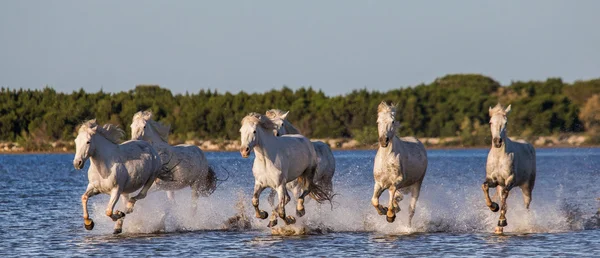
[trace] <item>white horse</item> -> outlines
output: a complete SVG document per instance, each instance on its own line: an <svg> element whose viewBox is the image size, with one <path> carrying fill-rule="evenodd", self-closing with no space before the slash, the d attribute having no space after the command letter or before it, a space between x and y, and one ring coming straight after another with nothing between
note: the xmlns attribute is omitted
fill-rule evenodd
<svg viewBox="0 0 600 258"><path fill-rule="evenodd" d="M254 191L252 201L257 218L264 219L268 218L268 213L259 209L259 196L267 186L276 190L279 198L278 206L274 208L268 227L274 227L277 223L276 213L288 224L293 224L297 220L292 216L286 216L285 205L289 202L290 198L285 184L297 179L302 191L297 200L296 214L301 217L305 214L304 203L305 196L309 194L317 201L331 200L329 195L312 181L316 172L317 160L315 151L308 139L300 135L287 135L278 138L272 133L276 128L275 124L265 116L255 113L251 113L242 119L240 131L241 135L241 145L240 152L243 158L248 158L252 149L256 155L252 169L255 180Z"/></svg>
<svg viewBox="0 0 600 258"><path fill-rule="evenodd" d="M87 206L88 198L101 193L109 194L110 198L106 211L106 215L116 222L113 234L121 233L123 221L125 214L118 210L114 210L116 203L121 195L127 203L126 213L131 213L136 201L145 198L147 192L157 177L162 176L162 165L157 153L149 143L141 141L128 141L118 145L119 140L124 136L124 132L116 126L109 124L100 127L94 119L83 123L78 130L78 135L75 140L76 151L73 164L76 169L82 169L89 158L91 163L88 172L88 186L81 198L83 209L84 226L88 230L92 230L94 226L93 220L89 218ZM128 194L141 189L136 196L129 198Z"/></svg>
<svg viewBox="0 0 600 258"><path fill-rule="evenodd" d="M486 171L486 179L482 186L484 193L486 204L493 212L497 212L499 208L498 204L494 202L490 199L489 192L489 187L497 187L497 192L500 197L501 205L500 217L495 232L498 233L503 233L503 227L508 226L505 215L507 209L506 202L509 192L513 187L518 186L521 188L526 208L529 209L531 198L531 194L534 186L536 174L536 155L534 147L530 144L524 141L512 141L506 134L507 116L511 109L511 104L505 110L499 103L493 108L489 107L490 127L492 135L492 146L487 158Z"/></svg>
<svg viewBox="0 0 600 258"><path fill-rule="evenodd" d="M329 145L321 141L311 141L317 155L317 170L314 178L314 182L331 195L333 191L332 180L335 170L335 160L333 154ZM277 127L275 134L278 136L290 134L301 134L299 130L290 123L286 118L290 111L284 112L278 109L273 109L266 111L266 115ZM287 189L291 190L293 195L296 196L300 193L300 188L295 180L287 184ZM273 206L274 195L275 197L275 191L271 191L269 197L269 201Z"/></svg>
<svg viewBox="0 0 600 258"><path fill-rule="evenodd" d="M152 119L153 114L149 111L139 111L133 117L133 121L131 125L132 139L148 141L159 152L163 163L172 170L172 176L171 180L165 180L157 179L155 183L156 189L167 191L168 198L172 200L174 197L174 191L189 186L192 190L192 210L195 211L197 206L197 201L200 195L205 196L209 196L216 188L216 183L217 179L214 171L209 165L205 155L199 147L192 145L185 144L174 146L168 145L168 134L170 128L157 122Z"/></svg>
<svg viewBox="0 0 600 258"><path fill-rule="evenodd" d="M400 138L395 135L396 130L400 124L395 120L396 106L382 102L378 107L378 120L379 148L374 161L374 170L373 170L375 182L372 200L372 204L376 209L379 215L386 215L387 221L391 223L396 219L396 213L400 210L398 202L402 200L402 192L406 193L410 192L412 197L409 208L409 217L408 224L411 225L420 191L423 179L425 175L428 163L427 158L427 153L424 146L419 140L414 137L406 137ZM379 197L385 189L389 189L389 207L386 208L379 204Z"/></svg>

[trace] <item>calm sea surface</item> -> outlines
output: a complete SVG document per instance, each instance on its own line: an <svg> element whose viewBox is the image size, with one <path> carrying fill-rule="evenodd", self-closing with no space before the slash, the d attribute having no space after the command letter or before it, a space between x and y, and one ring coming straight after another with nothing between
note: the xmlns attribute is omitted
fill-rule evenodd
<svg viewBox="0 0 600 258"><path fill-rule="evenodd" d="M21 255L36 256L83 256L92 254L114 256L264 256L440 256L529 255L589 256L600 255L600 219L597 214L600 202L600 148L581 148L577 149L537 149L537 178L530 211L525 211L519 187L512 190L508 202L508 224L503 235L492 234L500 213L492 213L485 205L480 186L484 178L487 150L429 150L429 167L425 177L412 228L407 227L407 195L401 205L402 209L395 223L389 224L370 204L373 183L372 170L375 151L335 151L337 167L333 185L337 194L332 210L329 205L320 205L311 200L307 202L307 213L295 225L285 227L293 236L274 235L267 227L268 220L254 219L250 199L253 183L251 169L253 158L243 160L238 153L205 153L221 178L227 178L212 196L200 199L198 211L191 211L189 188L178 192L174 201L169 201L163 192L155 192L136 204L136 210L125 218L122 235L112 235L113 222L103 214L109 196L101 195L89 199L90 214L96 224L94 230L86 231L83 226L80 198L86 187L89 162L81 172L72 167L73 154L0 155L0 257ZM229 217L246 213L250 218L251 228L237 230L224 223ZM260 207L270 212L264 191ZM288 214L295 214L293 202L287 205ZM387 192L382 195L381 201L386 202Z"/></svg>

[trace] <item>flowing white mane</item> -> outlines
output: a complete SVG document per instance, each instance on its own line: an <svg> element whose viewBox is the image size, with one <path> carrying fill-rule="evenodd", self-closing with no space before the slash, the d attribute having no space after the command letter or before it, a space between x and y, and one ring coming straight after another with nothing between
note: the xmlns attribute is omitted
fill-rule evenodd
<svg viewBox="0 0 600 258"><path fill-rule="evenodd" d="M504 107L499 103L497 103L497 104L494 108L490 108L489 111L489 113L490 117L494 115L500 114L501 115L506 115L506 112Z"/></svg>
<svg viewBox="0 0 600 258"><path fill-rule="evenodd" d="M156 131L159 136L163 141L168 142L168 137L170 129L170 125L163 125L163 124L153 120L153 113L150 111L140 111L135 114L134 115L133 120L135 121L139 119L143 119L147 123Z"/></svg>
<svg viewBox="0 0 600 258"><path fill-rule="evenodd" d="M124 136L125 136L125 132L117 126L110 124L106 124L99 128L96 119L91 119L81 124L81 125L78 131L80 133L85 131L91 134L98 133L108 140L115 144L119 144Z"/></svg>
<svg viewBox="0 0 600 258"><path fill-rule="evenodd" d="M297 128L293 126L291 122L290 123L287 119L283 119L281 118L288 113L278 109L271 109L266 112L266 116L270 119L282 119L282 123L282 125L288 134L301 134L301 133Z"/></svg>
<svg viewBox="0 0 600 258"><path fill-rule="evenodd" d="M258 113L252 112L242 119L242 125L248 123L260 125L263 128L269 130L275 130L277 127L269 118Z"/></svg>
<svg viewBox="0 0 600 258"><path fill-rule="evenodd" d="M396 110L396 106L393 104L389 105L384 101L383 101L379 104L378 108L377 113L378 111L378 116L386 115L391 116L392 119L395 119Z"/></svg>

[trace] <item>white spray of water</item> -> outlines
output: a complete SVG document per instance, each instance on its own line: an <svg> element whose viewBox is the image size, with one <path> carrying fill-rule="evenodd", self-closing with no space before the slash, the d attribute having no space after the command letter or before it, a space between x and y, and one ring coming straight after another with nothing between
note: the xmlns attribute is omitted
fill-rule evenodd
<svg viewBox="0 0 600 258"><path fill-rule="evenodd" d="M384 216L379 216L370 203L371 192L363 189L336 187L337 194L332 210L328 203L320 204L313 200L306 201L306 216L297 219L296 225L283 227L283 221L279 219L279 227L271 233L284 235L335 232L377 232L385 234L404 234L418 232L493 232L500 214L491 212L485 205L481 189L477 186L454 189L449 189L443 185L428 185L421 191L412 228L407 225L407 212L410 195L406 195L400 205L402 209L394 223L388 223ZM163 192L152 193L147 198L136 203L134 213L126 215L123 231L127 233L148 233L205 230L256 230L271 232L267 227L268 221L255 218L251 202L251 189L241 189L221 188L210 197L200 198L197 211L191 211L191 195L189 189L176 192L175 201L168 200ZM577 204L565 205L566 196L562 196L560 188L553 193L548 193L547 198L534 198L529 211L524 208L520 189L514 188L509 196L507 217L509 226L505 227L505 232L522 233L558 232L583 229L585 218L578 213ZM92 210L97 230L102 233L111 233L114 223L103 215L107 198L99 198L93 202ZM267 205L265 193L259 206L270 214L273 210ZM295 215L295 204L293 200L285 207L288 215ZM387 194L383 193L381 200L381 204L387 204ZM249 221L250 228L246 229L242 226L246 217ZM119 202L118 209L123 209L123 205Z"/></svg>

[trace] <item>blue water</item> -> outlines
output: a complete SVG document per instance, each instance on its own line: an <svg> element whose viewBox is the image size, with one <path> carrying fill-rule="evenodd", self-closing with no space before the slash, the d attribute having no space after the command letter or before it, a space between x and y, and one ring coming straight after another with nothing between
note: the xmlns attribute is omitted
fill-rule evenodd
<svg viewBox="0 0 600 258"><path fill-rule="evenodd" d="M192 255L221 256L355 256L359 255L376 256L438 256L527 255L550 256L597 255L600 249L600 220L596 214L600 205L600 148L579 148L575 149L537 149L537 178L530 212L524 209L520 188L512 190L508 202L507 225L504 235L492 234L499 214L487 210L480 186L484 178L487 149L459 150L430 150L428 167L412 228L406 224L408 195L401 205L402 209L395 223L387 223L384 216L379 216L370 203L373 182L372 173L374 151L334 151L337 164L334 187L337 194L333 209L328 205L319 205L312 201L307 202L307 214L293 226L283 227L295 233L291 236L274 235L266 226L269 221L254 219L250 199L253 183L251 169L253 156L243 160L238 153L221 152L205 153L221 178L229 177L211 197L200 199L198 211L191 211L189 189L178 191L174 202L169 202L163 192L155 192L136 204L136 210L126 217L122 235L112 235L113 222L103 214L108 196L96 196L90 199L90 215L97 224L93 231L85 231L82 223L80 198L87 184L87 165L81 172L72 167L73 154L0 155L0 256L23 255L75 256L96 254L109 255L158 256ZM251 221L251 229L234 230L223 222L237 214L247 214ZM265 191L260 207L270 212ZM289 214L294 214L293 202L287 206ZM385 202L387 193L383 193L381 201Z"/></svg>

